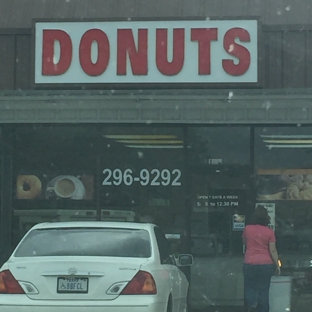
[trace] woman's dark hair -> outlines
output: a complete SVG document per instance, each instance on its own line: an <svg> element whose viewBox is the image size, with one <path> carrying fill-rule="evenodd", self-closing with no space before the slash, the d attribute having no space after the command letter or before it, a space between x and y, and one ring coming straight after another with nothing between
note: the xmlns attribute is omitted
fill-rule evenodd
<svg viewBox="0 0 312 312"><path fill-rule="evenodd" d="M267 226L270 222L270 218L268 214L267 210L264 206L258 205L255 210L251 219L251 224L256 225L260 225Z"/></svg>

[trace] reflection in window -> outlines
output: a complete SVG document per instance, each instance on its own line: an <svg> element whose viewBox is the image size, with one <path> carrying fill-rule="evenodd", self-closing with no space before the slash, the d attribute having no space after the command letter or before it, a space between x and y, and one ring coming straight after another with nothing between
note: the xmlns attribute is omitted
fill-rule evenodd
<svg viewBox="0 0 312 312"><path fill-rule="evenodd" d="M132 230L89 228L69 228L65 229L44 229L34 230L29 233L15 252L15 257L30 257L53 256L96 256L119 257L142 257L147 258L151 256L150 238L148 232L144 230Z"/></svg>
<svg viewBox="0 0 312 312"><path fill-rule="evenodd" d="M193 127L188 129L188 139L190 162L191 165L209 165L213 166L224 165L249 165L250 159L250 127Z"/></svg>
<svg viewBox="0 0 312 312"><path fill-rule="evenodd" d="M306 255L310 255L312 252L312 213L311 204L307 202L287 201L289 202L277 202L276 207L275 230L276 234L278 251L283 255L291 254Z"/></svg>
<svg viewBox="0 0 312 312"><path fill-rule="evenodd" d="M257 169L279 169L312 168L312 127L266 127L264 128L256 128L255 133L255 161Z"/></svg>

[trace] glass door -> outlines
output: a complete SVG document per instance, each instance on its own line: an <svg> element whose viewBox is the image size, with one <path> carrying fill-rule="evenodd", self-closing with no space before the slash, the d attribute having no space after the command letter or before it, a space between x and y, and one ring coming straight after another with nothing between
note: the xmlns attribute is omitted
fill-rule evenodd
<svg viewBox="0 0 312 312"><path fill-rule="evenodd" d="M243 276L242 272L243 256L242 234L248 214L253 205L251 187L250 144L250 129L246 127L194 127L188 131L188 143L189 167L191 179L191 251L194 257L195 264L192 268L191 283L191 300L194 308L203 308L209 306L243 306Z"/></svg>
<svg viewBox="0 0 312 312"><path fill-rule="evenodd" d="M241 168L239 176L233 177L229 176L228 172L209 172L192 175L192 199L191 226L191 251L194 257L195 264L192 268L191 288L192 298L195 307L202 308L210 305L225 306L243 306L243 276L242 272L243 256L242 233L246 222L246 218L253 206L250 189L246 188L238 188L239 181L250 178L249 170ZM224 181L225 188L216 188L215 182ZM209 283L214 279L214 284Z"/></svg>

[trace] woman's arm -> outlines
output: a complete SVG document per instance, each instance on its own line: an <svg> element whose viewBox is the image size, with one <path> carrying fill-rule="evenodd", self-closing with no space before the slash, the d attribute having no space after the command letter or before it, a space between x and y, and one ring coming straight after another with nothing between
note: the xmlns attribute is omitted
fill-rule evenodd
<svg viewBox="0 0 312 312"><path fill-rule="evenodd" d="M276 275L280 275L280 269L278 259L279 261L278 253L276 247L276 243L274 242L270 242L269 245L269 249L272 259L273 260L275 265L276 265L277 270L276 271Z"/></svg>
<svg viewBox="0 0 312 312"><path fill-rule="evenodd" d="M269 245L269 249L272 259L273 260L275 265L277 266L279 265L278 262L279 258L278 260L278 253L276 247L276 243L274 242L270 242Z"/></svg>

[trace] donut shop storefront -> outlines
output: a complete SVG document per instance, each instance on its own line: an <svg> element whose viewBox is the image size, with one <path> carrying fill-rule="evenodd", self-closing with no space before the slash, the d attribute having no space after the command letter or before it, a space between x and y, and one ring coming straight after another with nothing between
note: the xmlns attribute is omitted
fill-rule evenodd
<svg viewBox="0 0 312 312"><path fill-rule="evenodd" d="M192 21L184 21L184 27L177 21L89 22L62 22L36 21L32 30L33 50L33 90L0 93L1 125L1 173L0 256L3 263L21 237L30 227L39 222L86 220L103 220L153 222L159 225L167 235L175 252L192 252L195 259L191 272L191 306L198 307L213 305L243 306L243 284L241 268L243 254L241 236L245 224L257 203L265 203L271 212L272 225L280 239L280 246L291 268L295 256L305 260L311 251L310 233L312 216L309 206L312 161L305 157L311 135L311 120L301 118L300 113L291 119L279 117L288 108L282 91L277 95L261 91L261 63L259 22L255 20ZM296 103L298 110L307 109L309 95L307 91L306 99ZM273 97L275 109L269 110Z"/></svg>
<svg viewBox="0 0 312 312"><path fill-rule="evenodd" d="M231 244L228 220L245 205L250 174L250 128L241 126L232 128L192 126L192 109L185 110L180 103L182 88L188 88L189 104L193 101L195 91L200 97L205 97L199 89L209 85L258 86L258 20L237 20L211 21L208 28L205 20L184 21L182 28L180 21L144 21L76 22L34 21L32 32L34 46L33 61L33 90L20 97L32 104L23 106L23 111L36 107L35 122L24 122L12 127L4 127L5 139L11 144L13 184L12 204L13 210L12 222L13 246L30 226L40 221L75 220L100 220L104 219L152 221L160 225L166 233L179 238L175 241L186 250L191 248L190 233L209 236L210 232L219 231L222 242L218 244L220 253L241 253L239 233L231 233ZM212 230L197 220L191 224L192 206L197 205L197 218L206 209L208 189L212 189L210 204L217 205L217 199L224 199L209 222L213 225L220 217L223 228ZM211 243L211 254L217 251L217 239L209 239L192 244L202 251L207 242ZM230 131L233 140L224 146L218 142L220 137L227 138ZM228 171L235 171L234 178L227 178ZM211 174L217 176L211 181L206 176ZM232 205L232 210L224 209L223 205ZM202 175L202 165L207 172ZM193 195L190 190L196 184ZM181 111L186 116L181 119ZM203 105L201 98L198 105Z"/></svg>

